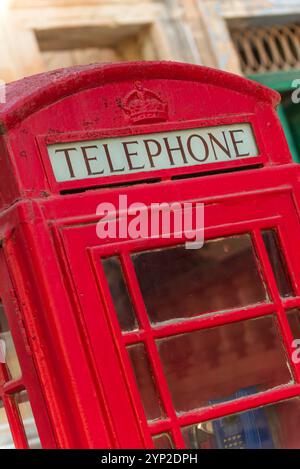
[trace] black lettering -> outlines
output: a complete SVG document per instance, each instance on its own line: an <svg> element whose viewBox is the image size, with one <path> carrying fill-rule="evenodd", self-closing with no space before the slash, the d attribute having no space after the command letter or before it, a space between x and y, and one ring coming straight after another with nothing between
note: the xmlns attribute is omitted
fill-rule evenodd
<svg viewBox="0 0 300 469"><path fill-rule="evenodd" d="M197 134L193 134L188 138L187 143L187 148L190 155L193 159L199 162L207 161L206 160L209 155L209 150L208 145L204 138L201 136ZM197 156L195 154L192 149L192 139L193 139L196 138L200 139L201 142L205 151L204 157L200 158Z"/></svg>
<svg viewBox="0 0 300 469"><path fill-rule="evenodd" d="M64 152L64 154L69 171L71 179L72 178L76 177L75 176L73 168L71 162L69 152L72 151L77 151L77 149L75 148L68 148L64 149L60 149L55 151L55 153Z"/></svg>
<svg viewBox="0 0 300 469"><path fill-rule="evenodd" d="M231 157L230 151L224 130L222 132L226 146L226 147L218 140L217 139L213 134L209 133L208 134L214 154L216 160L218 159L217 156L214 144L216 144L230 159Z"/></svg>
<svg viewBox="0 0 300 469"><path fill-rule="evenodd" d="M114 168L110 153L108 148L108 144L103 144L103 146L106 156L109 167L111 173L117 172L121 172L125 170L125 167L121 168Z"/></svg>
<svg viewBox="0 0 300 469"><path fill-rule="evenodd" d="M168 138L166 137L163 138L167 151L170 162L171 165L175 165L172 154L172 152L176 151L180 151L183 161L186 165L188 163L186 157L181 139L180 135L176 137L178 143L178 147L171 148L168 141Z"/></svg>
<svg viewBox="0 0 300 469"><path fill-rule="evenodd" d="M131 159L132 156L138 156L138 153L136 152L130 153L127 145L138 144L138 141L130 141L128 142L122 142L122 143L125 153L129 168L131 170L143 169L144 168L144 164L143 166L136 166L138 167L133 166Z"/></svg>
<svg viewBox="0 0 300 469"><path fill-rule="evenodd" d="M87 154L87 150L93 148L98 149L98 146L94 145L89 145L91 146L87 146L81 147L82 155L83 153L84 160L87 170L87 172L89 176L103 174L104 170L96 172L93 172L90 166L90 161L97 161L97 157L89 157Z"/></svg>
<svg viewBox="0 0 300 469"><path fill-rule="evenodd" d="M143 141L145 142L144 143L148 158L150 165L152 168L156 166L155 165L153 161L153 158L157 157L161 152L161 144L157 141L153 139L147 139ZM148 144L152 143L156 145L156 151L152 152L151 153L150 145Z"/></svg>
<svg viewBox="0 0 300 469"><path fill-rule="evenodd" d="M233 130L229 131L232 141L236 155L237 159L239 157L243 157L250 156L250 153L243 153L245 154L239 153L238 147L238 144L243 143L243 140L237 140L236 141L234 133L240 133L240 132L244 133L244 130L242 129L236 129L238 130Z"/></svg>

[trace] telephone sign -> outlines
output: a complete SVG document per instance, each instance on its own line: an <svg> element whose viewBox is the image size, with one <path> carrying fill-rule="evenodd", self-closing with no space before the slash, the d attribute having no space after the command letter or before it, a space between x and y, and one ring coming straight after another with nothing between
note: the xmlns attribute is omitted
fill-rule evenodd
<svg viewBox="0 0 300 469"><path fill-rule="evenodd" d="M64 143L49 145L48 152L55 178L59 182L82 179L149 171L162 170L228 161L233 162L237 159L257 156L258 152L251 125L247 123L207 127L150 134L109 138L97 140Z"/></svg>

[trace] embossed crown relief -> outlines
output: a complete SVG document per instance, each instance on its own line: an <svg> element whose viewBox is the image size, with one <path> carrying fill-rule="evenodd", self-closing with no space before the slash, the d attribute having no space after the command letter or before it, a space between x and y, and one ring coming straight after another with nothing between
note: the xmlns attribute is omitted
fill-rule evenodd
<svg viewBox="0 0 300 469"><path fill-rule="evenodd" d="M135 82L135 89L128 93L120 103L123 110L129 118L130 122L138 124L139 123L147 123L165 121L168 116L168 105L158 94L151 90L144 87L141 82Z"/></svg>

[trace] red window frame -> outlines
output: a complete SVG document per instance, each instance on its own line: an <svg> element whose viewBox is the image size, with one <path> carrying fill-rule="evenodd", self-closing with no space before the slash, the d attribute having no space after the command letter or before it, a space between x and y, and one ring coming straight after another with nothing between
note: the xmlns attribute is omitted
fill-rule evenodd
<svg viewBox="0 0 300 469"><path fill-rule="evenodd" d="M26 389L22 380L22 379L11 380L8 374L5 364L1 363L0 366L0 399L3 403L10 429L13 439L15 447L19 449L27 449L29 448L24 428L18 411L16 402L14 400L13 395L17 393Z"/></svg>
<svg viewBox="0 0 300 469"><path fill-rule="evenodd" d="M298 242L300 232L295 213L289 188L257 194L248 194L243 201L240 197L231 198L236 207L231 207L221 202L210 205L207 200L205 239L211 239L250 232L259 259L270 297L271 302L214 314L204 315L168 324L151 326L146 310L130 254L134 252L176 245L185 241L184 235L179 239L153 239L100 242L96 236L96 227L90 218L89 224L83 224L83 219L75 225L60 222L54 229L56 240L63 240L76 288L81 293L82 315L90 335L92 346L103 331L99 322L101 311L95 302L95 286L98 293L107 325L131 400L131 405L135 412L137 420L142 423L140 430L146 447L153 447L152 437L163 432L171 432L176 448L185 448L180 428L193 424L290 398L300 395L300 365L292 363L291 359L293 339L285 311L292 308L300 307L300 286L296 280L300 273L299 254L292 253L291 247ZM294 383L228 402L221 403L208 408L203 408L180 415L176 415L155 343L155 338L227 324L271 314L276 316L293 373ZM146 419L130 362L125 346L144 341L146 346L160 395L167 415L165 419L148 423ZM137 331L122 333L120 328L108 285L100 259L116 255L120 257L125 279L141 329ZM264 229L276 229L295 293L293 297L281 298L261 233ZM121 405L115 407L112 401L108 404L116 426L122 426L119 412ZM102 364L102 381L105 389L106 381L113 372L112 367L108 372ZM96 362L101 360L94 348ZM118 399L122 400L119 392ZM126 426L130 426L127 419Z"/></svg>
<svg viewBox="0 0 300 469"><path fill-rule="evenodd" d="M5 256L2 248L0 248L0 296L4 309L5 315L7 319L19 362L21 371L21 376L17 379L12 379L5 364L0 362L0 399L3 403L13 440L16 449L30 449L22 420L15 397L16 394L22 391L27 391L30 404L38 431L39 438L43 447L48 448L55 448L56 444L52 432L40 386L35 370L26 333L20 317L19 310L13 287L7 267Z"/></svg>

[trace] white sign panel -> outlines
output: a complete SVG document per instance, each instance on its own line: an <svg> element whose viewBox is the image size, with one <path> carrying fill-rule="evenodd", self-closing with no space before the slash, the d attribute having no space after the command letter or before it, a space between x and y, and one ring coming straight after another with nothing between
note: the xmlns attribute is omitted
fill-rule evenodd
<svg viewBox="0 0 300 469"><path fill-rule="evenodd" d="M231 161L258 156L258 151L251 125L247 123L235 124L193 129L109 138L94 140L52 144L48 146L48 152L55 177L58 182L96 178L107 176L117 176L143 172L149 172L157 170L168 169Z"/></svg>

